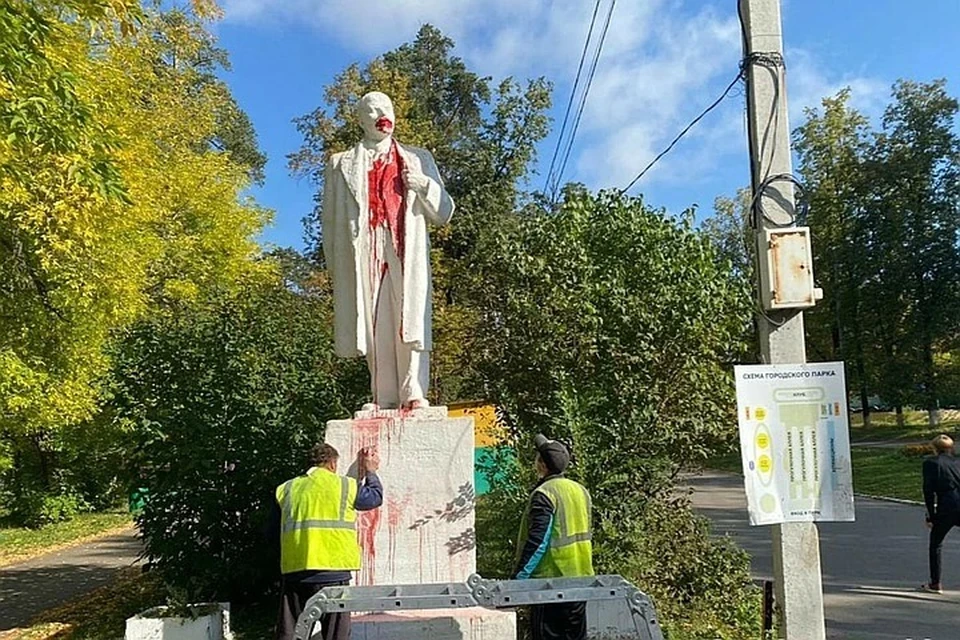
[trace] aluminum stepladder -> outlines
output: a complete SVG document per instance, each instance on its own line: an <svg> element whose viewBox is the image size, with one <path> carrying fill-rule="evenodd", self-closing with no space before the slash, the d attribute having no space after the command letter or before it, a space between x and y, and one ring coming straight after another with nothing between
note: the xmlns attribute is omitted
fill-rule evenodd
<svg viewBox="0 0 960 640"><path fill-rule="evenodd" d="M308 601L297 623L295 634L296 640L310 640L315 626L324 614L480 607L491 609L503 609L563 602L585 602L587 606L587 638L598 640L664 640L652 601L649 597L619 575L522 580L487 580L474 573L466 583L443 583L408 585L362 586L342 586L326 587Z"/></svg>

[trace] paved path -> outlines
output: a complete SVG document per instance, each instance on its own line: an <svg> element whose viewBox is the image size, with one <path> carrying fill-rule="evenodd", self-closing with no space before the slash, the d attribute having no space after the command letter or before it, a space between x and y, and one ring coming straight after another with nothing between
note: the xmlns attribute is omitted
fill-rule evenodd
<svg viewBox="0 0 960 640"><path fill-rule="evenodd" d="M951 585L960 585L960 532L955 530L947 539L944 549L944 579L948 590L941 596L916 592L915 588L927 578L927 531L923 523L923 507L857 498L855 523L825 523L820 526L822 565L828 638L850 640L957 640L960 636L960 586L950 590ZM770 527L749 527L741 476L706 472L703 476L686 479L693 490L694 507L712 520L718 533L728 533L751 554L753 574L761 578L773 577Z"/></svg>
<svg viewBox="0 0 960 640"><path fill-rule="evenodd" d="M136 562L142 548L133 527L124 531L108 535L91 542L44 555L24 562L0 568L0 634L11 629L25 626L35 617L44 611L58 606L110 583L118 571Z"/></svg>

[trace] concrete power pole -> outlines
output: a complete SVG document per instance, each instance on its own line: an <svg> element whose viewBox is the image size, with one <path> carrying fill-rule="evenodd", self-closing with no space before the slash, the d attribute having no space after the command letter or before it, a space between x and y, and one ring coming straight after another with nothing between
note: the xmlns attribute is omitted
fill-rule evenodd
<svg viewBox="0 0 960 640"><path fill-rule="evenodd" d="M761 303L766 311L758 316L761 352L766 364L804 363L806 359L802 308L813 306L818 294L813 285L810 260L796 255L810 253L808 232L795 226L794 184L784 177L792 174L790 139L782 50L780 0L739 0L740 16L743 22L747 76L748 125L754 198L753 217L757 240L758 274L760 278ZM825 636L818 529L815 523L786 523L772 526L775 585L780 637L792 640L824 640ZM789 287L794 295L801 280L800 295L782 296ZM785 245L793 245L787 251L790 255L784 258Z"/></svg>

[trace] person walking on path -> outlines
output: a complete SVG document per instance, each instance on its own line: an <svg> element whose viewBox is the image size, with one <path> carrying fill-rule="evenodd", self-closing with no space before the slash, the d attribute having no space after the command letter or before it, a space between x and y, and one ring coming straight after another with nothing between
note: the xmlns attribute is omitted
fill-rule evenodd
<svg viewBox="0 0 960 640"><path fill-rule="evenodd" d="M927 511L926 524L930 530L929 553L930 582L921 586L921 590L936 593L942 593L941 575L942 563L942 547L944 539L952 528L960 525L960 462L954 456L954 442L948 435L939 435L931 442L937 454L926 458L923 462L922 470L924 499Z"/></svg>
<svg viewBox="0 0 960 640"><path fill-rule="evenodd" d="M376 473L379 463L375 453L365 450L360 453L358 476L362 478L362 482L337 474L339 454L335 448L327 444L317 444L310 452L310 462L313 466L304 474L277 486L272 522L275 537L279 537L282 580L282 593L276 633L276 640L293 640L297 621L307 601L324 587L350 584L351 572L361 568L361 552L356 533L357 512L375 509L381 506L383 499L383 488ZM350 640L350 613L324 615L320 620L323 640Z"/></svg>
<svg viewBox="0 0 960 640"><path fill-rule="evenodd" d="M563 476L570 461L569 452L563 444L548 439L541 434L534 439L537 452L535 464L539 479L531 495L518 538L517 563L512 575L517 579L588 576L595 575L592 560L592 506L589 492L580 484ZM540 605L531 608L532 640L582 640L586 635L586 607L584 602Z"/></svg>

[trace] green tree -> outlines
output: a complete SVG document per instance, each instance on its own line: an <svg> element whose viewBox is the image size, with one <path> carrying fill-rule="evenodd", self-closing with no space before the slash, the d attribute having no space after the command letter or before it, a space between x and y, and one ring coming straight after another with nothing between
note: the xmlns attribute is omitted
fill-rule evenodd
<svg viewBox="0 0 960 640"><path fill-rule="evenodd" d="M93 417L105 390L101 382L109 369L108 347L113 336L152 308L198 297L202 290L261 276L271 266L253 260L260 253L254 239L270 214L241 196L257 167L258 158L242 154L243 145L224 131L234 104L222 84L213 80L214 61L201 62L213 49L201 14L210 8L198 2L199 13L141 11L137 3L81 1L31 3L8 0L0 17L5 27L0 38L0 322L0 437L14 463L6 478L22 490L56 493L67 490L59 461L69 459L60 432Z"/></svg>
<svg viewBox="0 0 960 640"><path fill-rule="evenodd" d="M677 473L705 459L720 441L729 441L734 435L733 379L728 365L743 352L744 327L752 308L747 282L719 259L712 242L692 227L690 217L677 221L635 199L606 192L596 196L579 187L567 187L561 207L554 213L531 208L484 239L478 306L484 330L476 339L482 359L478 364L491 399L502 408L526 469L533 435L539 431L569 443L576 462L570 474L591 489L595 507L595 548L599 570L629 575L655 595L667 618L677 624L699 620L704 637L741 637L751 590L744 558L734 559L708 540L705 530L673 492ZM514 476L491 501L497 508L496 534L481 549L501 559L509 556L531 474ZM694 555L666 551L680 537ZM714 563L730 563L721 573Z"/></svg>
<svg viewBox="0 0 960 640"><path fill-rule="evenodd" d="M850 107L848 90L823 101L823 111L809 109L806 122L794 133L801 171L810 199L810 224L814 232L815 272L825 291L827 301L809 314L811 346L824 357L842 358L848 362L852 384L858 389L865 418L869 422L870 390L894 406L902 426L904 405L917 403L929 410L931 423L937 423L939 400L956 395L954 390L942 388L942 383L954 379L947 354L956 348L960 263L957 235L960 218L960 139L954 128L959 103L947 94L945 81L922 83L901 80L893 86L893 103L887 108L879 131L871 130L865 118Z"/></svg>
<svg viewBox="0 0 960 640"><path fill-rule="evenodd" d="M713 215L707 218L701 223L700 230L713 244L717 261L722 268L731 270L733 275L743 280L753 292L753 297L757 300L756 281L756 238L750 222L751 195L748 188L741 188L734 199L722 196L715 199ZM742 356L741 362L759 362L760 358L756 324L753 315L744 322L744 342L750 346L749 351Z"/></svg>
<svg viewBox="0 0 960 640"><path fill-rule="evenodd" d="M749 213L751 197L749 189L743 188L737 191L735 199L722 196L716 198L714 204L714 213L702 222L701 229L714 245L717 257L721 262L727 264L733 272L751 283L755 277L755 241L754 234L750 226Z"/></svg>
<svg viewBox="0 0 960 640"><path fill-rule="evenodd" d="M959 101L947 94L945 79L923 84L902 79L893 86L893 101L884 114L882 128L874 146L874 158L880 169L875 198L878 246L886 260L877 269L889 270L895 275L895 290L887 290L886 300L905 321L910 369L916 372L916 383L908 391L930 414L931 425L938 422L938 392L935 362L938 345L957 335L960 304L960 250L957 240L960 227L960 138L955 127Z"/></svg>
<svg viewBox="0 0 960 640"><path fill-rule="evenodd" d="M805 110L806 122L794 132L794 145L799 158L799 173L806 187L810 210L807 222L813 231L814 271L825 296L825 301L806 314L809 347L821 360L842 359L852 365L848 373L852 388L858 389L865 425L870 423L870 380L867 374L867 356L877 332L867 329L864 290L870 272L865 249L869 241L870 210L867 206L871 168L867 164L871 140L867 118L849 106L850 90L846 89L822 102L823 111L814 108Z"/></svg>

